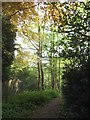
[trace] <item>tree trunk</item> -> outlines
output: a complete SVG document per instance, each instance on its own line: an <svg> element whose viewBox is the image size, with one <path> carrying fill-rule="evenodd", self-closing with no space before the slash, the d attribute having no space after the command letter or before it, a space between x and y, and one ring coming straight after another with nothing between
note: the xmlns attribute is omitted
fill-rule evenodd
<svg viewBox="0 0 90 120"><path fill-rule="evenodd" d="M38 90L40 90L40 63L41 65L40 60L40 55L41 51L40 38L40 32L39 19L38 21L38 30L39 42L38 57L39 57L38 62ZM38 5L39 7L39 2Z"/></svg>
<svg viewBox="0 0 90 120"><path fill-rule="evenodd" d="M57 79L57 90L59 90L60 87L60 63L59 63L59 79ZM58 72L58 57L56 56L56 65L57 65L57 68L56 69L57 69L57 71L56 74L58 75L58 73L57 73ZM57 33L57 43L58 43L58 33ZM58 45L56 44L57 47ZM59 61L59 62L61 62ZM60 52L60 51L59 51Z"/></svg>
<svg viewBox="0 0 90 120"><path fill-rule="evenodd" d="M54 61L54 31L53 33L53 74L52 85L52 89L54 89L55 80L54 75L55 77L54 65L55 64Z"/></svg>
<svg viewBox="0 0 90 120"><path fill-rule="evenodd" d="M42 59L41 61L41 73L42 79L41 77L42 81L42 90L44 90L44 77L42 64Z"/></svg>
<svg viewBox="0 0 90 120"><path fill-rule="evenodd" d="M40 62L38 60L38 90L40 90Z"/></svg>
<svg viewBox="0 0 90 120"><path fill-rule="evenodd" d="M42 81L42 90L44 90L44 75L43 71L42 58L42 46L43 48L42 39L41 41L41 45L40 48L41 46L40 51L40 56L41 60L40 58L41 69L41 73L42 79L41 77ZM44 27L43 29L43 34L44 36ZM44 41L44 37L43 36L43 41Z"/></svg>
<svg viewBox="0 0 90 120"><path fill-rule="evenodd" d="M61 87L60 82L61 82L60 79L60 45L59 48L59 91L60 89L60 85Z"/></svg>
<svg viewBox="0 0 90 120"><path fill-rule="evenodd" d="M56 89L58 92L59 88L59 80L57 78L57 55L56 57L56 71L55 69L56 75Z"/></svg>
<svg viewBox="0 0 90 120"><path fill-rule="evenodd" d="M42 90L44 90L44 75L43 71L42 58L42 42L41 40L40 52L40 64L41 74L42 86Z"/></svg>
<svg viewBox="0 0 90 120"><path fill-rule="evenodd" d="M3 79L2 86L2 97L4 102L7 103L8 101L8 81L4 80Z"/></svg>
<svg viewBox="0 0 90 120"><path fill-rule="evenodd" d="M53 65L53 72L52 76L53 74L52 85L52 89L54 89L54 63Z"/></svg>
<svg viewBox="0 0 90 120"><path fill-rule="evenodd" d="M42 86L42 90L44 90L44 75L43 71L42 58L42 40L40 40L40 30L39 19L38 21L38 28L39 42L39 47L38 54L39 58L38 67L38 90L40 90L40 72L41 70L41 74ZM44 33L44 28L43 30L43 35ZM39 7L39 2L38 5Z"/></svg>
<svg viewBox="0 0 90 120"><path fill-rule="evenodd" d="M52 81L53 81L53 72L52 72L52 55L51 55L51 59L50 59L50 71L51 71L51 85L52 85ZM51 53L52 54L52 53Z"/></svg>
<svg viewBox="0 0 90 120"><path fill-rule="evenodd" d="M49 88L49 84L50 74L49 67L48 69L48 86Z"/></svg>

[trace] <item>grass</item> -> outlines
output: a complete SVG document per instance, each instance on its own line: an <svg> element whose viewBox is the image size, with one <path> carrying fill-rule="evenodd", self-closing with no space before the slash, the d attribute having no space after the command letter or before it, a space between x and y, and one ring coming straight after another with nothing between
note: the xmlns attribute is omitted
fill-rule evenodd
<svg viewBox="0 0 90 120"><path fill-rule="evenodd" d="M60 95L55 91L53 90L46 90L44 91L25 91L21 93L17 94L19 95L12 96L14 97L9 96L8 101L7 103L3 103L2 106L2 117L5 118L26 118L30 117L31 113L32 115L33 109L34 111L37 107L38 106L43 105L43 104L48 102L50 100L57 97L58 96Z"/></svg>

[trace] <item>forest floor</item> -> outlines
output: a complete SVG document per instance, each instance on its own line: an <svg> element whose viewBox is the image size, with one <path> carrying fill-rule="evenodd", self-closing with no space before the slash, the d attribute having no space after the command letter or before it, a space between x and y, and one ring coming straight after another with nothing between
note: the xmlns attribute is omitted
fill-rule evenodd
<svg viewBox="0 0 90 120"><path fill-rule="evenodd" d="M55 98L48 103L42 106L38 107L38 109L33 112L32 118L58 118L59 111L60 107L61 97L57 97L59 98Z"/></svg>

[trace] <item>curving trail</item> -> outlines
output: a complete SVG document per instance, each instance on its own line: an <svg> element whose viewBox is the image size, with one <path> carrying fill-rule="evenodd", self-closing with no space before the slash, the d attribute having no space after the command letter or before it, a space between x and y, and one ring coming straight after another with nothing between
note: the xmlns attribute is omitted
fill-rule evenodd
<svg viewBox="0 0 90 120"><path fill-rule="evenodd" d="M61 98L59 97L57 98L55 98L48 103L43 106L40 107L33 113L32 118L58 118L59 111L60 107Z"/></svg>

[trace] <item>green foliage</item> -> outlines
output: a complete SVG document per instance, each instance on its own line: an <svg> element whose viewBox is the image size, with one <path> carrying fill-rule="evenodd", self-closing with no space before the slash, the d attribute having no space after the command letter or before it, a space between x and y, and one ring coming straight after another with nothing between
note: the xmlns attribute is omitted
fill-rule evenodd
<svg viewBox="0 0 90 120"><path fill-rule="evenodd" d="M14 25L9 21L5 21L5 17L2 17L2 78L3 80L7 80L10 78L8 78L10 75L10 66L12 63L14 56L14 49L15 45L14 42L16 35L16 31Z"/></svg>
<svg viewBox="0 0 90 120"><path fill-rule="evenodd" d="M27 38L28 38L32 45L31 47L34 46L36 50L35 49L35 54L38 53L36 58L39 58L43 61L42 59L45 58L46 62L44 67L44 63L43 66L45 76L44 83L45 87L47 86L53 89L55 88L59 90L61 84L61 78L63 79L62 86L62 94L65 101L63 103L61 108L64 113L65 111L65 117L87 117L88 110L87 105L88 107L88 89L89 91L88 84L88 72L90 63L89 56L89 42L90 20L89 16L90 12L90 8L89 6L90 2L85 3L81 2L68 3L66 2L62 4L61 4L57 2L55 3L49 3L45 9L45 16L43 16L49 18L46 20L43 19L45 18L41 18L45 23L42 30L41 25L42 27L43 22L41 22L33 13L33 19L36 18L36 23L32 21L33 20L28 17L24 22L24 17L25 19L28 14L24 15L24 10L21 14L21 18L19 22L22 21L20 31L19 29L19 34L26 39ZM26 117L29 115L29 111L32 111L35 107L43 104L50 100L58 95L57 92L49 90L50 91L32 91L34 92L28 91L22 92L13 97L9 97L9 101L7 104L3 103L3 116L4 118L13 117ZM19 49L18 52L17 59L13 62L15 62L12 66L11 70L12 72L12 78L16 77L20 79L22 81L22 85L20 86L22 91L27 90L33 90L37 89L38 82L37 74L38 70L35 70L34 67L30 69L27 67L29 64L29 60L33 58L34 57L28 57L29 53L29 52L25 54L24 53L20 47L21 51ZM13 55L14 49L14 43L15 33L14 26L10 23L4 20L3 23L3 79L8 79L9 76L10 66L12 62L14 54ZM11 8L13 7L13 9L18 8L17 3L14 8L11 2ZM17 23L18 21L12 19L13 22ZM21 3L19 4L23 4L19 6L22 6L26 4ZM39 37L41 41L40 40L38 45L38 39ZM38 31L39 35L36 33L38 27ZM43 74L39 71L40 76ZM38 19L40 23L36 25L38 21ZM47 74L48 72L48 77L46 73L45 75L45 70ZM32 31L32 28L34 28L34 31ZM20 17L17 13L18 17ZM29 22L30 20L30 24L29 26ZM19 10L22 11L23 9ZM40 7L39 4L38 7ZM35 13L34 9L33 10ZM37 9L40 10L42 9ZM12 15L11 13L10 16ZM39 29L40 26L40 31ZM31 41L34 40L36 41ZM63 70L61 69L64 68Z"/></svg>
<svg viewBox="0 0 90 120"><path fill-rule="evenodd" d="M10 95L9 100L7 104L5 103L3 103L2 110L3 115L2 113L3 118L19 118L23 117L25 118L30 117L30 116L32 112L36 107L37 106L43 105L43 104L47 102L53 98L57 97L58 96L60 95L55 91L49 90L45 90L47 91L25 91L17 95L12 97Z"/></svg>
<svg viewBox="0 0 90 120"><path fill-rule="evenodd" d="M88 33L89 29L89 25L87 25L88 22L88 12L85 8L87 7L83 4L80 4L82 5L78 7L74 15L68 20L69 24L67 24L69 28L69 30L71 29L70 33L69 31L68 33L66 41L67 44L64 47L65 64L63 74L63 79L62 88L63 96L67 105L66 108L68 112L66 113L69 114L70 112L70 116L69 115L65 115L68 117L71 117L69 116L76 117L80 117L84 118L85 116L87 119L88 115L88 90L89 92L88 83L88 67L90 63L89 56L88 46L89 44L88 42L89 38ZM87 26L87 29L86 27Z"/></svg>
<svg viewBox="0 0 90 120"><path fill-rule="evenodd" d="M79 115L81 114L76 114L78 113L72 110L73 107L68 106L65 100L63 98L62 101L60 105L59 114L58 116L61 118L71 119L78 118L83 118L83 116ZM85 115L84 117L87 118Z"/></svg>
<svg viewBox="0 0 90 120"><path fill-rule="evenodd" d="M19 93L20 91L29 90L36 90L37 88L38 80L37 76L38 78L37 68L35 67L26 67L23 65L25 67L20 69L20 65L18 68L18 66L16 67L12 66L11 69L11 77L12 81L14 79L19 79L21 81L19 85Z"/></svg>
<svg viewBox="0 0 90 120"><path fill-rule="evenodd" d="M38 85L37 81L38 83L37 76L37 69L35 68L31 68L27 67L27 68L22 69L22 71L18 71L17 76L17 78L21 80L21 84L20 89L23 90L33 90L37 89L37 83Z"/></svg>

